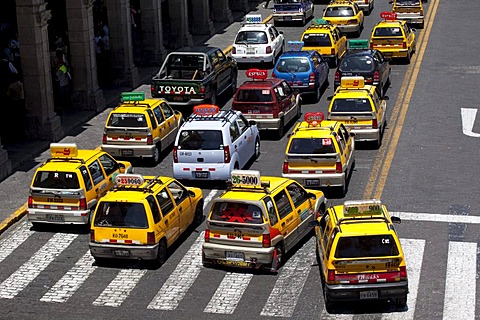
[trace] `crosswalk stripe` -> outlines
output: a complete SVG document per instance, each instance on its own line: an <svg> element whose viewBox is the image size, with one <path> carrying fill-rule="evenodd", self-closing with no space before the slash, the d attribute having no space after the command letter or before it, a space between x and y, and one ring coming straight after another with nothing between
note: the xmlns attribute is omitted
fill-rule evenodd
<svg viewBox="0 0 480 320"><path fill-rule="evenodd" d="M148 270L142 269L122 269L117 275L110 283L100 295L92 304L98 306L119 307L121 305L130 294L130 293L147 271Z"/></svg>
<svg viewBox="0 0 480 320"><path fill-rule="evenodd" d="M477 244L468 242L455 242L451 241L449 244L445 290L445 296L443 314L443 319L455 319L460 320L475 319L476 295Z"/></svg>
<svg viewBox="0 0 480 320"><path fill-rule="evenodd" d="M25 263L7 279L0 284L0 298L12 299L21 291L43 271L63 250L67 248L78 235L76 234L69 234L57 233L38 251Z"/></svg>
<svg viewBox="0 0 480 320"><path fill-rule="evenodd" d="M74 267L67 272L40 300L46 302L55 302L62 303L67 301L75 292L87 279L90 275L98 266L93 265L94 259L88 250L77 262Z"/></svg>
<svg viewBox="0 0 480 320"><path fill-rule="evenodd" d="M401 320L414 319L414 315L421 271L423 260L425 240L421 239L405 239L400 239L402 248L403 249L406 261L407 269L409 292L407 299L407 310L400 310L396 312L387 313L382 316L382 319L387 320Z"/></svg>
<svg viewBox="0 0 480 320"><path fill-rule="evenodd" d="M17 228L15 228L9 236L2 240L0 244L0 263L7 257L19 246L29 238L34 232L30 230L30 226L26 221L22 221Z"/></svg>
<svg viewBox="0 0 480 320"><path fill-rule="evenodd" d="M176 309L180 302L194 282L201 270L202 264L202 246L204 239L204 231L202 231L185 255L154 298L147 307L149 309L168 310L172 310Z"/></svg>
<svg viewBox="0 0 480 320"><path fill-rule="evenodd" d="M292 317L295 309L296 304L300 295L312 266L315 260L315 240L312 238L301 247L285 264L280 270L280 273L273 289L261 313L262 316L288 317Z"/></svg>
<svg viewBox="0 0 480 320"><path fill-rule="evenodd" d="M228 272L225 276L212 298L204 310L204 312L211 313L228 314L232 314L237 306L244 292L248 286L253 276L251 273L236 273Z"/></svg>

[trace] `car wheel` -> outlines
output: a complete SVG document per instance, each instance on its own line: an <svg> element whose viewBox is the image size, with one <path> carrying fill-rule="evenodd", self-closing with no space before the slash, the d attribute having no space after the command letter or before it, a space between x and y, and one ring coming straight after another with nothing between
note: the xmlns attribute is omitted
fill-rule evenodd
<svg viewBox="0 0 480 320"><path fill-rule="evenodd" d="M407 296L403 296L405 297L397 298L396 297L395 302L396 306L403 309L406 308L407 304Z"/></svg>
<svg viewBox="0 0 480 320"><path fill-rule="evenodd" d="M339 196L343 198L346 195L347 191L347 182L348 172L345 172L345 173L344 177L342 181L342 185L339 187L338 188L339 192Z"/></svg>
<svg viewBox="0 0 480 320"><path fill-rule="evenodd" d="M304 26L306 22L306 18L305 13L302 17L301 24L302 28Z"/></svg>
<svg viewBox="0 0 480 320"><path fill-rule="evenodd" d="M334 68L337 67L339 58L337 57L339 56L335 56L335 58L333 59L331 63L332 63L332 67Z"/></svg>
<svg viewBox="0 0 480 320"><path fill-rule="evenodd" d="M203 221L203 203L200 201L197 205L195 211L194 217L192 225L195 227L200 226Z"/></svg>
<svg viewBox="0 0 480 320"><path fill-rule="evenodd" d="M157 143L155 146L152 159L152 164L155 165L159 163L160 161L161 147L160 143Z"/></svg>
<svg viewBox="0 0 480 320"><path fill-rule="evenodd" d="M411 52L409 51L407 53L406 62L408 65L411 61Z"/></svg>
<svg viewBox="0 0 480 320"><path fill-rule="evenodd" d="M275 273L277 273L283 262L284 254L284 250L282 246L280 245L276 245L273 253L272 262L270 268L270 272Z"/></svg>
<svg viewBox="0 0 480 320"><path fill-rule="evenodd" d="M281 118L278 130L277 131L277 137L279 140L283 137L284 133L284 120L285 119Z"/></svg>
<svg viewBox="0 0 480 320"><path fill-rule="evenodd" d="M260 140L257 138L255 142L255 148L254 155L254 159L258 159L260 155L261 151L260 153Z"/></svg>
<svg viewBox="0 0 480 320"><path fill-rule="evenodd" d="M154 263L156 267L160 267L165 263L167 255L167 247L165 239L162 239L159 244L156 258L154 261Z"/></svg>
<svg viewBox="0 0 480 320"><path fill-rule="evenodd" d="M318 241L316 241L316 250L315 248L316 254L316 261L319 266L321 264L320 253L319 255Z"/></svg>
<svg viewBox="0 0 480 320"><path fill-rule="evenodd" d="M313 95L313 102L316 103L320 100L321 94L321 86L317 86Z"/></svg>
<svg viewBox="0 0 480 320"><path fill-rule="evenodd" d="M375 140L375 145L376 149L379 149L381 146L383 134L383 127L381 127L379 128L379 132L376 142Z"/></svg>
<svg viewBox="0 0 480 320"><path fill-rule="evenodd" d="M296 114L297 119L300 119L302 115L301 104L299 103L297 110L297 116Z"/></svg>

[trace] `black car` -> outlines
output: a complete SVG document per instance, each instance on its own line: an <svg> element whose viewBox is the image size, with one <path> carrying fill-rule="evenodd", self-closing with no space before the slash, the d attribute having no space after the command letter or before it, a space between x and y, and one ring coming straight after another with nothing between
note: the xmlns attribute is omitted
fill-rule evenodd
<svg viewBox="0 0 480 320"><path fill-rule="evenodd" d="M384 56L380 51L372 49L348 49L339 63L335 72L334 81L334 89L336 90L340 85L342 77L349 76L363 76L365 80L365 84L378 86L377 87L378 94L383 98L390 83L390 72L391 74L390 60L384 57Z"/></svg>

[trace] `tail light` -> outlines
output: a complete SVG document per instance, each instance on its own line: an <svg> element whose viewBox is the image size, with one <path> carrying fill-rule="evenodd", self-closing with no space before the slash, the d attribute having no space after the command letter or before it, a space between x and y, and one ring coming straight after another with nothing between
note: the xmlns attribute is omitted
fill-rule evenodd
<svg viewBox="0 0 480 320"><path fill-rule="evenodd" d="M262 237L262 247L267 248L271 247L271 241L270 234L263 234Z"/></svg>
<svg viewBox="0 0 480 320"><path fill-rule="evenodd" d="M283 168L282 172L285 174L288 173L289 170L288 169L289 165L288 167L288 162L286 161L285 160L283 164Z"/></svg>
<svg viewBox="0 0 480 320"><path fill-rule="evenodd" d="M328 270L327 277L327 281L330 282L334 282L335 280L335 271L333 270Z"/></svg>
<svg viewBox="0 0 480 320"><path fill-rule="evenodd" d="M103 134L102 143L105 144L107 143L107 135L105 134Z"/></svg>
<svg viewBox="0 0 480 320"><path fill-rule="evenodd" d="M151 94L153 95L155 93L155 89L153 85L152 84L150 90L151 88Z"/></svg>
<svg viewBox="0 0 480 320"><path fill-rule="evenodd" d="M234 54L238 53L236 51L236 47L233 47L232 49L232 53Z"/></svg>
<svg viewBox="0 0 480 320"><path fill-rule="evenodd" d="M211 242L209 241L210 239L210 230L205 230L204 237L204 242Z"/></svg>
<svg viewBox="0 0 480 320"><path fill-rule="evenodd" d="M272 49L271 46L267 46L266 48L266 52L267 54L272 53Z"/></svg>
<svg viewBox="0 0 480 320"><path fill-rule="evenodd" d="M92 229L90 229L90 240L91 242L95 241L95 231Z"/></svg>
<svg viewBox="0 0 480 320"><path fill-rule="evenodd" d="M343 171L343 167L341 162L336 162L336 167L335 169L336 173L342 173Z"/></svg>
<svg viewBox="0 0 480 320"><path fill-rule="evenodd" d="M420 15L424 16L423 15L423 10L420 10Z"/></svg>
<svg viewBox="0 0 480 320"><path fill-rule="evenodd" d="M335 52L335 48L331 48L331 55L335 55L336 53Z"/></svg>
<svg viewBox="0 0 480 320"><path fill-rule="evenodd" d="M223 147L224 153L224 163L229 163L231 159L230 151L229 150L229 146L225 146Z"/></svg>
<svg viewBox="0 0 480 320"><path fill-rule="evenodd" d="M370 49L374 49L374 45L373 42L370 42Z"/></svg>
<svg viewBox="0 0 480 320"><path fill-rule="evenodd" d="M272 70L272 75L271 76L272 78L276 78L276 76L274 72Z"/></svg>
<svg viewBox="0 0 480 320"><path fill-rule="evenodd" d="M340 82L341 78L340 72L338 71L336 71L335 74L334 78L334 82Z"/></svg>
<svg viewBox="0 0 480 320"><path fill-rule="evenodd" d="M314 72L311 72L309 76L309 87L314 88L315 86L315 81L316 77Z"/></svg>
<svg viewBox="0 0 480 320"><path fill-rule="evenodd" d="M407 49L407 43L405 42L402 43L402 48L405 49Z"/></svg>
<svg viewBox="0 0 480 320"><path fill-rule="evenodd" d="M204 86L201 86L200 89L199 93L200 91L200 94L205 94L206 90Z"/></svg>
<svg viewBox="0 0 480 320"><path fill-rule="evenodd" d="M147 135L147 144L149 145L153 145L153 138L150 134L148 137Z"/></svg>
<svg viewBox="0 0 480 320"><path fill-rule="evenodd" d="M378 123L377 119L372 119L372 129L377 129L378 127Z"/></svg>
<svg viewBox="0 0 480 320"><path fill-rule="evenodd" d="M178 148L179 147L175 146L173 148L173 159L174 163L178 163Z"/></svg>
<svg viewBox="0 0 480 320"><path fill-rule="evenodd" d="M375 71L373 77L373 81L375 82L379 82L380 80L380 75L378 71Z"/></svg>
<svg viewBox="0 0 480 320"><path fill-rule="evenodd" d="M30 196L28 198L28 208L32 208L33 206L33 198L34 197Z"/></svg>
<svg viewBox="0 0 480 320"><path fill-rule="evenodd" d="M79 203L79 209L82 210L87 210L87 202L85 198L80 198Z"/></svg>
<svg viewBox="0 0 480 320"><path fill-rule="evenodd" d="M405 266L401 266L403 267L400 267L400 279L403 280L407 280L407 271Z"/></svg>
<svg viewBox="0 0 480 320"><path fill-rule="evenodd" d="M153 232L147 232L147 244L151 245L154 244L155 244L155 233Z"/></svg>
<svg viewBox="0 0 480 320"><path fill-rule="evenodd" d="M367 4L369 3L369 0L364 0L364 3Z"/></svg>

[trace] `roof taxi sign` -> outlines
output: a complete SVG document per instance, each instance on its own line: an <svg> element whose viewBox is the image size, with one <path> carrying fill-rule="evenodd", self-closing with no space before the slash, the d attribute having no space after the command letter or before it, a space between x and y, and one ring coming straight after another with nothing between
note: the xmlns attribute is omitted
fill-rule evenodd
<svg viewBox="0 0 480 320"><path fill-rule="evenodd" d="M232 185L239 187L246 186L261 186L260 173L259 171L255 170L232 170L231 175L231 181Z"/></svg>
<svg viewBox="0 0 480 320"><path fill-rule="evenodd" d="M321 123L324 119L324 114L321 112L307 112L304 116L304 120L310 125L315 126L321 124Z"/></svg>
<svg viewBox="0 0 480 320"><path fill-rule="evenodd" d="M365 39L349 39L347 42L347 49L369 49L369 40Z"/></svg>
<svg viewBox="0 0 480 320"><path fill-rule="evenodd" d="M301 51L304 45L304 42L302 41L288 41L287 44L287 50L290 51Z"/></svg>
<svg viewBox="0 0 480 320"><path fill-rule="evenodd" d="M383 214L382 209L382 205L380 200L373 199L369 200L360 200L344 201L344 216L347 217L375 216Z"/></svg>
<svg viewBox="0 0 480 320"><path fill-rule="evenodd" d="M115 178L115 182L117 186L139 186L145 183L143 176L139 174L117 174Z"/></svg>
<svg viewBox="0 0 480 320"><path fill-rule="evenodd" d="M365 84L364 77L360 76L354 76L350 77L342 77L340 86L343 88L363 88Z"/></svg>
<svg viewBox="0 0 480 320"><path fill-rule="evenodd" d="M121 95L121 100L122 102L133 101L141 101L145 100L145 92L122 92Z"/></svg>
<svg viewBox="0 0 480 320"><path fill-rule="evenodd" d="M380 13L380 17L386 21L392 20L396 20L397 18L397 14L394 12L393 12L384 11Z"/></svg>
<svg viewBox="0 0 480 320"><path fill-rule="evenodd" d="M314 19L311 25L313 26L317 26L330 25L330 22L324 19L318 18L316 19Z"/></svg>
<svg viewBox="0 0 480 320"><path fill-rule="evenodd" d="M268 76L268 72L267 70L253 69L248 69L246 72L246 76L255 80L265 80Z"/></svg>
<svg viewBox="0 0 480 320"><path fill-rule="evenodd" d="M202 105L198 105L193 108L193 114L200 116L209 116L217 114L220 110L218 106L211 104L200 104Z"/></svg>
<svg viewBox="0 0 480 320"><path fill-rule="evenodd" d="M78 154L78 149L76 144L74 143L51 143L50 146L50 153L52 158L59 158L63 157L68 158L76 157Z"/></svg>
<svg viewBox="0 0 480 320"><path fill-rule="evenodd" d="M261 24L262 22L262 18L261 14L248 14L250 15L246 15L245 20L246 23L249 24Z"/></svg>

